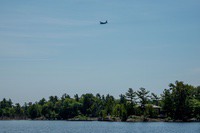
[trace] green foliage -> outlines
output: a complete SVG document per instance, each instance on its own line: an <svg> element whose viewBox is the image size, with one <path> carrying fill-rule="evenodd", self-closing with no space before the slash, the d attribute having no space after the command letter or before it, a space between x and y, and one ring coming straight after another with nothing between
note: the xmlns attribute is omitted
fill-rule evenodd
<svg viewBox="0 0 200 133"><path fill-rule="evenodd" d="M136 91L135 93L131 87L130 89L129 87L128 92L126 92L126 99L129 101L133 104L135 101L134 102L136 95Z"/></svg>
<svg viewBox="0 0 200 133"><path fill-rule="evenodd" d="M171 93L169 89L165 89L162 96L163 110L166 111L167 116L171 117L172 116L173 116L174 111L174 107L171 105L173 105L173 101Z"/></svg>
<svg viewBox="0 0 200 133"><path fill-rule="evenodd" d="M101 110L100 112L100 116L102 119L106 119L107 115L107 114L106 110Z"/></svg>
<svg viewBox="0 0 200 133"><path fill-rule="evenodd" d="M46 103L46 102L45 98L43 98L37 103L42 106Z"/></svg>
<svg viewBox="0 0 200 133"><path fill-rule="evenodd" d="M198 96L197 92L199 91L195 91L195 87L191 86L192 85L185 84L182 82L176 81L175 84L172 84L172 82L169 86L169 89L165 89L165 90L162 96L163 105L163 109L167 112L167 116L168 116L175 120L181 120L185 121L195 116L196 117L197 117L198 109L198 98L196 100L195 97L199 97Z"/></svg>
<svg viewBox="0 0 200 133"><path fill-rule="evenodd" d="M92 108L93 105L95 101L93 94L85 94L81 96L80 100L82 104L82 106L81 111L83 115L90 116L91 115L94 108Z"/></svg>
<svg viewBox="0 0 200 133"><path fill-rule="evenodd" d="M120 101L119 99L120 104L126 104L127 103L126 96L122 94L118 97L120 97Z"/></svg>
<svg viewBox="0 0 200 133"><path fill-rule="evenodd" d="M34 104L30 106L28 110L29 117L32 119L34 119L41 116L41 106L37 104Z"/></svg>
<svg viewBox="0 0 200 133"><path fill-rule="evenodd" d="M166 120L180 120L184 121L192 119L200 120L200 86L196 87L186 84L182 82L176 81L175 84L170 84L168 89L164 90L161 98L157 95L151 92L151 97L148 92L145 88L141 88L136 92L131 88L124 94L120 94L119 99L115 99L112 95L107 94L106 96L98 94L94 95L89 93L81 95L80 98L77 93L72 99L67 93L63 94L60 98L56 96L50 96L48 100L43 98L34 104L30 103L26 103L22 106L17 102L14 106L10 98L9 100L4 98L0 103L0 118L2 119L6 118L15 119L24 119L28 118L33 119L48 119L52 120L63 119L69 119L73 118L81 120L85 120L91 117L97 117L101 120L117 120L126 121L127 118L131 116L136 116L145 120L148 118L157 118L160 114L160 109L159 105L163 106L161 110L162 116L166 116Z"/></svg>
<svg viewBox="0 0 200 133"><path fill-rule="evenodd" d="M150 92L145 89L145 88L141 88L136 92L138 93L136 93L140 101L140 104L143 105L147 104L148 100L148 98L151 97L147 94Z"/></svg>
<svg viewBox="0 0 200 133"><path fill-rule="evenodd" d="M133 108L136 103L136 91L135 93L131 87L130 89L129 87L128 92L126 92L126 102L127 100L126 104L124 104L126 108L127 115L134 115L135 113L135 112L134 108Z"/></svg>
<svg viewBox="0 0 200 133"><path fill-rule="evenodd" d="M160 97L157 95L153 93L151 93L151 99L153 104L158 106L159 104Z"/></svg>
<svg viewBox="0 0 200 133"><path fill-rule="evenodd" d="M20 105L21 104L17 103L14 108L14 112L13 113L17 116L23 116L23 110Z"/></svg>
<svg viewBox="0 0 200 133"><path fill-rule="evenodd" d="M200 120L200 100L196 99L192 98L194 99L191 99L189 102L190 109L193 110L191 112L193 113L191 114L194 118L198 118L196 119Z"/></svg>
<svg viewBox="0 0 200 133"><path fill-rule="evenodd" d="M113 110L113 115L116 117L121 117L119 118L123 121L126 121L127 117L127 112L123 104L116 104Z"/></svg>
<svg viewBox="0 0 200 133"><path fill-rule="evenodd" d="M12 103L11 99L7 100L4 98L0 103L0 108L7 108L5 107L10 108L12 107Z"/></svg>
<svg viewBox="0 0 200 133"><path fill-rule="evenodd" d="M147 117L146 116L146 110L145 112L146 108L145 105L147 104L150 96L147 94L149 94L149 90L148 92L145 88L141 88L137 91L136 95L137 94L140 104L141 111L143 112L143 116Z"/></svg>
<svg viewBox="0 0 200 133"><path fill-rule="evenodd" d="M80 114L79 112L82 106L82 104L73 99L69 98L67 98L63 101L60 112L60 117L64 119L72 118Z"/></svg>
<svg viewBox="0 0 200 133"><path fill-rule="evenodd" d="M145 112L145 116L147 116L151 118L156 118L158 116L158 112L154 109L153 110L153 106L151 104L147 104L146 107Z"/></svg>
<svg viewBox="0 0 200 133"><path fill-rule="evenodd" d="M106 97L105 104L105 109L107 113L107 115L111 115L112 114L112 110L113 110L115 104L115 100L113 96L110 96L109 93Z"/></svg>

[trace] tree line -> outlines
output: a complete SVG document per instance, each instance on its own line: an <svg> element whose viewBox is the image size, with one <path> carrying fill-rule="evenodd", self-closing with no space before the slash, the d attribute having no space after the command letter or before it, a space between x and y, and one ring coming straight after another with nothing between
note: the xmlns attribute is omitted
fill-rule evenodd
<svg viewBox="0 0 200 133"><path fill-rule="evenodd" d="M61 120L67 120L73 118L77 118L81 119L88 118L99 118L99 120L106 120L118 118L122 121L125 121L132 116L141 116L145 120L149 118L162 118L170 120L176 120L187 121L191 119L200 120L200 86L196 87L188 84L185 84L181 81L176 81L174 84L170 83L168 89L164 89L163 93L161 95L157 95L153 93L144 88L140 88L136 90L129 88L125 94L120 94L118 100L111 95L101 95L98 93L94 95L90 93L84 94L80 96L77 94L71 97L67 94L63 94L60 98L56 96L50 96L48 100L44 98L34 103L24 103L24 106L17 103L14 106L11 99L3 99L0 103L0 119L38 119Z"/></svg>

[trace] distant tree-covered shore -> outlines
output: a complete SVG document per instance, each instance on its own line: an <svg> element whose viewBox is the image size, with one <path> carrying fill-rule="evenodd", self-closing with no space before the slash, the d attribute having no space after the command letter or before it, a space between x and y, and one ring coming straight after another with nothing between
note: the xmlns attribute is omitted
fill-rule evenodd
<svg viewBox="0 0 200 133"><path fill-rule="evenodd" d="M28 119L51 120L91 120L114 121L147 121L151 120L178 121L200 121L200 86L196 87L186 84L181 81L177 81L174 83L170 83L168 89L164 89L163 93L159 95L152 93L144 88L140 88L136 90L131 88L127 89L127 92L119 95L119 99L114 98L111 94L101 95L98 93L94 95L90 93L80 95L76 94L71 98L68 94L64 94L60 97L56 96L50 96L49 99L42 98L42 99L36 102L25 103L21 105L17 102L14 106L11 99L3 99L0 103L0 120L9 119Z"/></svg>

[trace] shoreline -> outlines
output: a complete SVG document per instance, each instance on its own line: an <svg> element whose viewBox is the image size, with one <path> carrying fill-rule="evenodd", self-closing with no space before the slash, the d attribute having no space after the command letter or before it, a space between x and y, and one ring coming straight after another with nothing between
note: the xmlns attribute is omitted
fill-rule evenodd
<svg viewBox="0 0 200 133"><path fill-rule="evenodd" d="M49 119L39 118L33 119L27 118L21 119L23 118L19 119L21 118L0 118L0 121L16 121L14 120L19 121L17 120L21 121L22 120L27 121L25 120L30 121L72 121L77 122L75 121L79 122L78 121L88 122L92 121L107 122L126 122L130 123L139 122L148 122L146 123L151 122L176 122L174 123L179 122L200 122L200 120L190 120L186 121L178 120L171 120L161 119L151 118L147 118L147 120L143 121L145 120L139 119L127 119L126 121L122 121L119 119L107 119L95 118L97 117L93 118L81 119L76 118L72 118L64 120L65 119Z"/></svg>

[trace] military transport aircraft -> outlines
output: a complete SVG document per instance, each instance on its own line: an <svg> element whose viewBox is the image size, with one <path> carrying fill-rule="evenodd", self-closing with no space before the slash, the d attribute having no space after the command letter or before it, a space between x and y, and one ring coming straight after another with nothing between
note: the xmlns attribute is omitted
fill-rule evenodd
<svg viewBox="0 0 200 133"><path fill-rule="evenodd" d="M108 23L107 20L104 22L100 21L100 24L107 24Z"/></svg>

